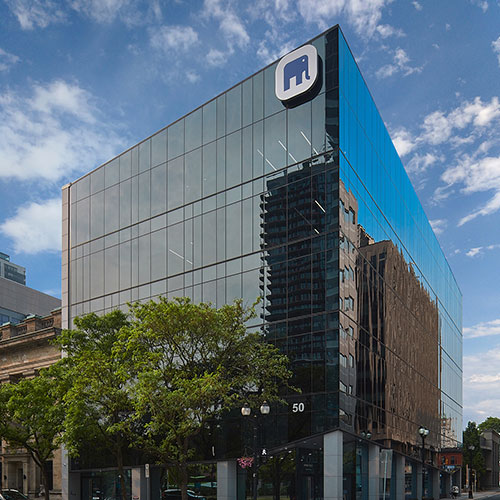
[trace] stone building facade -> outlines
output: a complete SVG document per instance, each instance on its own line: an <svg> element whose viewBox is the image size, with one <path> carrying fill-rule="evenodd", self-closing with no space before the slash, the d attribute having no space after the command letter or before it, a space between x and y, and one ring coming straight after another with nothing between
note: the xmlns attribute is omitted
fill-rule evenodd
<svg viewBox="0 0 500 500"><path fill-rule="evenodd" d="M7 323L0 327L0 383L13 383L24 377L29 378L36 376L39 370L49 366L60 358L60 353L57 347L50 344L50 340L54 339L61 330L61 309L57 308L45 316L30 315L23 321L17 324ZM0 450L1 464L1 488L12 488L22 492L32 498L40 496L41 484L40 471L27 451L21 448L11 448L2 441ZM61 453L59 450L52 459L52 479L51 498L58 499L61 495Z"/></svg>

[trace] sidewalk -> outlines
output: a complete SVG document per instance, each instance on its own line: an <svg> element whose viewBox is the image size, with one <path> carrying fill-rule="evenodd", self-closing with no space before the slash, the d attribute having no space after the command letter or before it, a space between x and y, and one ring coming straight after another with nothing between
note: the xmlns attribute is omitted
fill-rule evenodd
<svg viewBox="0 0 500 500"><path fill-rule="evenodd" d="M500 490L496 489L498 490L492 490L476 492L473 493L473 498L476 499L486 499L493 496L500 494ZM458 497L462 499L467 498L468 498L468 492L466 491L462 491L461 497Z"/></svg>

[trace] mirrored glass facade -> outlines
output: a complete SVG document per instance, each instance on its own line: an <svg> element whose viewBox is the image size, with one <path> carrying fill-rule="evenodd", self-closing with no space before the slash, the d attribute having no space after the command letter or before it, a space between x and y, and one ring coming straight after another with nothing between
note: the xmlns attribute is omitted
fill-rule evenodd
<svg viewBox="0 0 500 500"><path fill-rule="evenodd" d="M319 82L302 101L289 108L275 97L274 85L276 62L116 158L65 188L64 201L67 239L63 265L64 305L68 326L75 316L91 312L103 313L137 300L181 296L221 305L241 297L249 305L260 299L251 328L260 330L289 357L295 384L303 392L287 396L289 407L273 408L266 424L266 446L277 448L337 429L354 436L369 432L375 441L411 457L419 443L418 428L421 424L432 430L427 443L435 448L455 446L459 438L462 416L462 370L461 293L340 29L334 28L310 42L318 50ZM239 420L229 421L217 439L216 458L236 458L244 443Z"/></svg>

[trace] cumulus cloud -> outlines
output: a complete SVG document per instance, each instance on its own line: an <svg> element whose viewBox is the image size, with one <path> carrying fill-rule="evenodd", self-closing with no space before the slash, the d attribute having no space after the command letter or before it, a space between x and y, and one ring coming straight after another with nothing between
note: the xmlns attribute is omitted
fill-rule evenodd
<svg viewBox="0 0 500 500"><path fill-rule="evenodd" d="M393 62L381 67L376 73L377 78L386 78L391 76L397 73L401 73L405 76L421 72L423 68L422 66L418 67L409 65L410 59L406 52L402 48L398 48L394 51L393 58Z"/></svg>
<svg viewBox="0 0 500 500"><path fill-rule="evenodd" d="M59 197L38 203L33 202L19 208L14 216L6 220L0 224L0 231L5 235L13 240L15 253L36 254L42 252L57 252L61 250L61 245L62 233L61 200Z"/></svg>
<svg viewBox="0 0 500 500"><path fill-rule="evenodd" d="M76 12L99 23L110 23L117 19L119 19L129 26L141 25L152 19L161 20L161 8L158 0L153 0L144 7L135 0L66 0L62 1L48 0L6 0L8 6L17 19L23 29L45 28L51 24L68 21L72 13Z"/></svg>
<svg viewBox="0 0 500 500"><path fill-rule="evenodd" d="M36 180L57 181L91 169L103 161L113 156L119 148L123 147L122 141L111 125L106 125L90 93L73 83L58 80L46 85L37 84L33 87L31 95L27 96L12 92L4 92L0 97L0 178L11 178L30 181Z"/></svg>
<svg viewBox="0 0 500 500"><path fill-rule="evenodd" d="M336 17L343 14L359 35L369 38L377 33L382 36L387 36L395 34L401 35L402 32L386 25L380 27L380 23L382 16L382 11L386 5L390 4L392 0L366 0L362 1L340 0L299 0L298 4L300 13L306 22L316 23L322 29L326 29Z"/></svg>
<svg viewBox="0 0 500 500"><path fill-rule="evenodd" d="M424 133L423 131L422 139L430 144L435 145L440 144L450 139L452 132L463 130L468 125L479 128L487 126L494 120L500 117L500 103L498 97L493 97L490 102L484 103L479 96L472 101L466 101L455 109L448 113L440 111L436 111L426 116L423 125Z"/></svg>
<svg viewBox="0 0 500 500"><path fill-rule="evenodd" d="M483 12L484 14L488 9L488 1L486 0L471 0L471 3L474 5L478 6Z"/></svg>
<svg viewBox="0 0 500 500"><path fill-rule="evenodd" d="M494 52L497 56L499 65L500 67L500 35L497 39L492 42L492 45L491 43Z"/></svg>
<svg viewBox="0 0 500 500"><path fill-rule="evenodd" d="M229 44L234 44L241 48L245 48L248 44L250 39L243 22L237 14L233 10L230 2L223 2L223 0L205 0L203 13L206 18L215 19L219 24L219 28L224 37Z"/></svg>
<svg viewBox="0 0 500 500"><path fill-rule="evenodd" d="M410 132L403 128L399 128L391 134L392 140L397 151L400 157L402 157L408 154L412 151L417 147L417 143L416 139Z"/></svg>
<svg viewBox="0 0 500 500"><path fill-rule="evenodd" d="M268 32L265 40L261 40L257 51L257 55L266 65L278 59L285 54L293 50L296 45L294 42L290 41L280 46L276 42L276 40L271 37Z"/></svg>
<svg viewBox="0 0 500 500"><path fill-rule="evenodd" d="M0 48L0 72L3 71L7 71L13 65L20 61L19 57L4 50Z"/></svg>
<svg viewBox="0 0 500 500"><path fill-rule="evenodd" d="M433 165L438 161L444 161L444 158L441 156L439 157L436 155L428 152L424 154L415 154L411 159L406 166L408 172L418 173L422 173L426 171L429 167Z"/></svg>
<svg viewBox="0 0 500 500"><path fill-rule="evenodd" d="M215 67L224 65L227 61L228 54L224 52L217 49L210 49L206 57L206 61L208 65L213 66Z"/></svg>
<svg viewBox="0 0 500 500"><path fill-rule="evenodd" d="M447 165L441 175L442 184L435 189L432 201L437 204L454 193L470 194L483 192L490 193L490 197L477 205L458 221L458 226L462 225L480 216L490 215L500 210L500 140L498 134L500 123L500 100L497 95L487 101L478 96L473 99L464 100L457 106L448 111L437 110L427 114L423 119L421 125L412 131L400 127L391 134L395 146L400 156L404 157L412 153L411 159L406 162L407 172L420 175L439 162Z"/></svg>
<svg viewBox="0 0 500 500"><path fill-rule="evenodd" d="M412 2L412 3L416 10L421 11L423 7L422 6L419 2L415 0L415 1Z"/></svg>
<svg viewBox="0 0 500 500"><path fill-rule="evenodd" d="M463 361L464 373L464 399L465 403L464 410L465 421L470 420L474 420L480 422L490 415L496 415L500 414L500 398L496 398L491 396L498 394L498 383L500 375L500 346L498 345L493 347L489 346L487 351L477 353L473 355L465 356ZM498 334L496 330L498 326L500 332L500 320L496 320L483 324L479 324L474 327L464 329L465 335L471 337L486 336L484 335L476 335L470 331L476 332L491 331L493 336Z"/></svg>
<svg viewBox="0 0 500 500"><path fill-rule="evenodd" d="M5 0L8 6L20 24L22 29L30 30L36 27L44 28L51 24L61 22L66 19L66 15L60 2L48 0Z"/></svg>
<svg viewBox="0 0 500 500"><path fill-rule="evenodd" d="M442 234L444 231L446 227L447 223L447 221L443 219L435 219L429 221L432 228L435 234Z"/></svg>
<svg viewBox="0 0 500 500"><path fill-rule="evenodd" d="M482 254L486 251L493 250L500 248L500 244L496 244L492 245L475 247L471 248L470 250L465 253L469 257L474 257Z"/></svg>
<svg viewBox="0 0 500 500"><path fill-rule="evenodd" d="M444 171L442 175L442 180L449 185L453 185L458 184L462 186L462 192L467 193L472 193L490 191L494 191L493 196L483 205L464 217L458 222L460 226L482 215L488 215L497 212L500 208L500 157L485 157L477 159L475 156L465 156L459 164Z"/></svg>
<svg viewBox="0 0 500 500"><path fill-rule="evenodd" d="M190 70L186 71L186 76L187 80L191 83L195 83L200 80L200 75L194 71L193 70Z"/></svg>
<svg viewBox="0 0 500 500"><path fill-rule="evenodd" d="M187 51L198 43L198 35L196 31L189 26L179 26L173 25L171 26L163 26L150 31L151 36L150 41L152 47L165 52L182 50L183 51Z"/></svg>

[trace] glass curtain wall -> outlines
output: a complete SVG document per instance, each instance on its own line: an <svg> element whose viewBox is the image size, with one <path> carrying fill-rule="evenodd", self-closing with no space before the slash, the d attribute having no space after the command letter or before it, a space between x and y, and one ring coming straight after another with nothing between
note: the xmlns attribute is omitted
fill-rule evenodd
<svg viewBox="0 0 500 500"><path fill-rule="evenodd" d="M369 433L373 440L411 456L417 453L418 426L423 425L432 430L426 443L435 447L456 445L461 427L461 294L340 29L334 28L311 42L318 50L321 83L309 100L288 109L276 98L274 88L276 62L71 185L70 200L69 317L127 307L127 302L154 298L184 296L220 306L240 297L249 306L259 298L256 318L250 323L289 356L294 376L292 383L303 392L287 395L288 407L274 407L263 423L262 445L277 450L285 443L294 443L339 427L354 437ZM236 458L252 443L237 412L212 433L216 451L206 459ZM352 493L366 483L366 446L352 445L346 470Z"/></svg>

